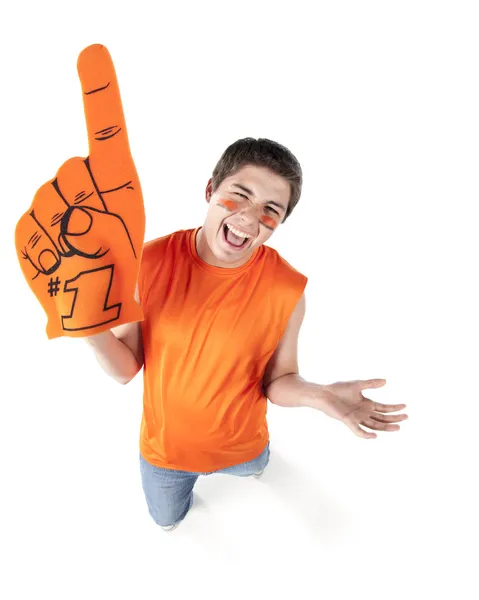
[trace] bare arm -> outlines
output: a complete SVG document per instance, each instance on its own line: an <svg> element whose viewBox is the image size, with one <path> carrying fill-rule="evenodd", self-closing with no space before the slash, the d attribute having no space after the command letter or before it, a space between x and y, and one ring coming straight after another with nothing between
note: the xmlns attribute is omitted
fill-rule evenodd
<svg viewBox="0 0 479 600"><path fill-rule="evenodd" d="M304 319L306 307L304 292L290 317L284 334L266 368L263 379L263 387L265 394L273 404L285 407L304 406L304 397L310 386L299 374L298 361L298 340L300 329Z"/></svg>
<svg viewBox="0 0 479 600"><path fill-rule="evenodd" d="M121 384L125 384L132 380L137 373L141 370L144 360L141 327L140 322L135 322L122 325L105 332L85 338L86 342L93 350L99 363L105 372ZM135 292L135 300L139 303L138 286Z"/></svg>

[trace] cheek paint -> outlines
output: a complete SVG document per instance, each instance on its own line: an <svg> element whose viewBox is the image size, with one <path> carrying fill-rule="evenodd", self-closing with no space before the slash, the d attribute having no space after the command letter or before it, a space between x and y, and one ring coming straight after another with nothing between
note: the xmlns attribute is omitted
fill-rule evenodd
<svg viewBox="0 0 479 600"><path fill-rule="evenodd" d="M264 226L273 231L275 230L278 224L277 223L273 218L266 216L262 216L264 217L261 217L260 221Z"/></svg>
<svg viewBox="0 0 479 600"><path fill-rule="evenodd" d="M235 201L227 199L220 199L217 204L225 208L230 211L233 211L238 209L239 207L239 203Z"/></svg>

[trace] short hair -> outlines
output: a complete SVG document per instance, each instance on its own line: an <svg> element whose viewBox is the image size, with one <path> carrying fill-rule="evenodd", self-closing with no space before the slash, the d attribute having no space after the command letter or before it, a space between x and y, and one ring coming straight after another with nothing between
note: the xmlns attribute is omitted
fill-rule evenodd
<svg viewBox="0 0 479 600"><path fill-rule="evenodd" d="M288 218L299 201L302 187L302 170L299 162L289 149L277 142L264 138L257 138L247 137L234 142L224 151L214 169L212 177L212 188L213 194L224 179L233 175L244 166L253 165L265 167L289 181L291 192L288 207L283 222Z"/></svg>

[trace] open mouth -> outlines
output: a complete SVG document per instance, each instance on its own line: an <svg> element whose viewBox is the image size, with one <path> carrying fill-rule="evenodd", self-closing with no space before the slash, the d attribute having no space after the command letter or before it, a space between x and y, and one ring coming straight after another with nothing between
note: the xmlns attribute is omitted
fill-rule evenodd
<svg viewBox="0 0 479 600"><path fill-rule="evenodd" d="M240 250L245 248L252 239L251 237L246 237L242 239L231 231L226 224L223 227L223 237L226 244L231 248L236 250Z"/></svg>

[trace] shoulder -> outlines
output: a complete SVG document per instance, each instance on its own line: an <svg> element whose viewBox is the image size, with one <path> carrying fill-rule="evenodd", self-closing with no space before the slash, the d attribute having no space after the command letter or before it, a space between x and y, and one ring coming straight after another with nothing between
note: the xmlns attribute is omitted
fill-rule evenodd
<svg viewBox="0 0 479 600"><path fill-rule="evenodd" d="M144 243L142 258L142 264L148 267L148 263L154 263L171 248L180 245L186 241L187 237L191 230L179 230L172 233L156 238Z"/></svg>
<svg viewBox="0 0 479 600"><path fill-rule="evenodd" d="M144 243L143 252L143 256L148 256L162 250L172 241L176 241L182 238L187 234L189 230L179 230L160 237L155 238Z"/></svg>
<svg viewBox="0 0 479 600"><path fill-rule="evenodd" d="M303 289L308 281L308 277L301 272L283 257L279 253L278 251L271 247L264 245L265 255L265 260L273 266L275 278L281 279L288 283Z"/></svg>
<svg viewBox="0 0 479 600"><path fill-rule="evenodd" d="M186 243L190 230L181 230L150 240L144 244L139 268L138 279L138 284L139 294L142 304L146 301L149 291L159 272L168 265L173 263L178 253L177 248L181 252L182 246Z"/></svg>

